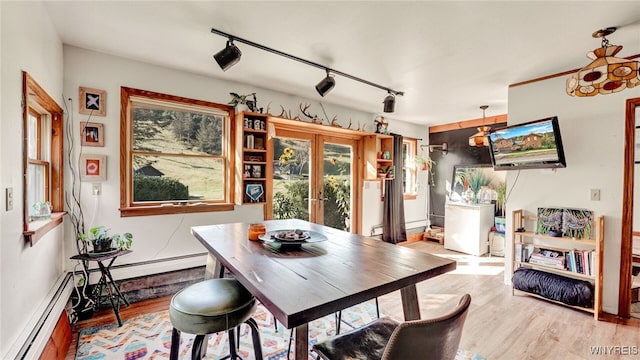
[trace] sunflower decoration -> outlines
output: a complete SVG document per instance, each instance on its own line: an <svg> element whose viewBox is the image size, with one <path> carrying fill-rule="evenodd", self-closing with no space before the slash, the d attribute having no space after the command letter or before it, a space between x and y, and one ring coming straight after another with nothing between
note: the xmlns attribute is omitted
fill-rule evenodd
<svg viewBox="0 0 640 360"><path fill-rule="evenodd" d="M330 175L328 178L328 180L329 184L335 187L337 184L336 177L334 175Z"/></svg>
<svg viewBox="0 0 640 360"><path fill-rule="evenodd" d="M279 160L280 165L283 166L289 165L289 162L294 158L295 154L294 150L288 147L284 149L282 154L280 155Z"/></svg>

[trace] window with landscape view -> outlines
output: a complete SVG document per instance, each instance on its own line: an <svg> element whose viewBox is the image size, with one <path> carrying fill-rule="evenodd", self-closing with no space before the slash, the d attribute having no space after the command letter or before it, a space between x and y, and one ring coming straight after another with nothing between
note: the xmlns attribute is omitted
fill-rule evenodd
<svg viewBox="0 0 640 360"><path fill-rule="evenodd" d="M121 148L126 164L121 170L121 212L122 216L147 215L183 212L197 212L233 209L232 173L233 169L233 107L227 105L122 87L122 111L121 127L127 131L122 133Z"/></svg>

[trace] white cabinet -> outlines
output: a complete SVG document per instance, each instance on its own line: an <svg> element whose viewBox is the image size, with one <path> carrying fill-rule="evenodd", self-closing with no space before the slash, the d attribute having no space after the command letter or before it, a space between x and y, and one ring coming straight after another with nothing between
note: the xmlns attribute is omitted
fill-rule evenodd
<svg viewBox="0 0 640 360"><path fill-rule="evenodd" d="M479 256L488 252L488 236L494 221L494 204L488 204L468 205L464 204L445 204L445 233L444 248L469 254Z"/></svg>

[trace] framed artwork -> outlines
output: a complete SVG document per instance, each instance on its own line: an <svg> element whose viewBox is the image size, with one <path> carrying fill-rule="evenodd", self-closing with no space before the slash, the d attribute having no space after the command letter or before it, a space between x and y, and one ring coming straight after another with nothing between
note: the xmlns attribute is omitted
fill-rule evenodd
<svg viewBox="0 0 640 360"><path fill-rule="evenodd" d="M86 181L106 181L106 155L84 154L80 155L79 165L80 179Z"/></svg>
<svg viewBox="0 0 640 360"><path fill-rule="evenodd" d="M104 125L100 123L84 122L80 122L81 146L89 146L104 147Z"/></svg>
<svg viewBox="0 0 640 360"><path fill-rule="evenodd" d="M85 114L101 116L106 116L106 91L102 90L80 87L79 92L80 105L79 112L81 114Z"/></svg>

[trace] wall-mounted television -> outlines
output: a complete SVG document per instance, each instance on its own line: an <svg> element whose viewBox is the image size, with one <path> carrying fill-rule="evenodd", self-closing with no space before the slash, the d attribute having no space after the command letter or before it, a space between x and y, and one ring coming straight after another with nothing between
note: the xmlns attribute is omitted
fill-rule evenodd
<svg viewBox="0 0 640 360"><path fill-rule="evenodd" d="M492 131L489 135L489 139L491 158L494 170L512 170L546 168L565 168L566 164L557 116L547 118L510 126Z"/></svg>

